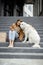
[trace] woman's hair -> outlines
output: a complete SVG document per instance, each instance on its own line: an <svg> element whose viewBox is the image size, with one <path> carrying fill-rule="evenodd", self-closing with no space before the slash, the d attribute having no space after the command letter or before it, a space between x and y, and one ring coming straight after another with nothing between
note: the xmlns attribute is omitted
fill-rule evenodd
<svg viewBox="0 0 43 65"><path fill-rule="evenodd" d="M20 20L19 18L16 22L16 26L18 22L18 21L22 22L21 18Z"/></svg>
<svg viewBox="0 0 43 65"><path fill-rule="evenodd" d="M20 19L18 19L17 22L19 21L22 22L22 20Z"/></svg>
<svg viewBox="0 0 43 65"><path fill-rule="evenodd" d="M11 31L13 29L14 31L14 26L12 24L10 27Z"/></svg>

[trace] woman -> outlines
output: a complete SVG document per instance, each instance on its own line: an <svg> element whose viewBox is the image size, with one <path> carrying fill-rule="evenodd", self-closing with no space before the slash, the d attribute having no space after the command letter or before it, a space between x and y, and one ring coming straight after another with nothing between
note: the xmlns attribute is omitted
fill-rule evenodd
<svg viewBox="0 0 43 65"><path fill-rule="evenodd" d="M9 41L10 43L8 47L13 47L13 45L15 38L19 38L21 41L23 38L24 34L21 28L20 27L20 23L23 22L19 19L18 18L17 22L12 24L12 26L10 26L9 37Z"/></svg>
<svg viewBox="0 0 43 65"><path fill-rule="evenodd" d="M24 35L23 31L20 26L20 25L22 21L23 20L18 19L16 23L16 25L19 31L18 30L19 38L22 42Z"/></svg>

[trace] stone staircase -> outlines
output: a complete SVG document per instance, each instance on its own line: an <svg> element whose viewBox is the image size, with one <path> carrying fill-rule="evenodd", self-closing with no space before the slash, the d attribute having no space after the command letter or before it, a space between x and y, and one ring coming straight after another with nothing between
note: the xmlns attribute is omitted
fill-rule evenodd
<svg viewBox="0 0 43 65"><path fill-rule="evenodd" d="M26 17L28 18L24 17L26 18L22 17L0 17L0 32L6 32L8 35L9 27L12 23L16 22L17 19L21 19L26 22L34 26L35 28L38 32L41 38L41 40L40 44L41 48L40 49L38 48L32 48L32 45L34 44L27 43L23 43L17 40L16 40L14 44L14 48L8 48L9 42L7 40L5 43L1 43L0 41L0 58L2 58L6 59L4 58L9 59L14 59L12 58L21 59L43 59L43 17L34 17L32 18L28 17L30 18Z"/></svg>

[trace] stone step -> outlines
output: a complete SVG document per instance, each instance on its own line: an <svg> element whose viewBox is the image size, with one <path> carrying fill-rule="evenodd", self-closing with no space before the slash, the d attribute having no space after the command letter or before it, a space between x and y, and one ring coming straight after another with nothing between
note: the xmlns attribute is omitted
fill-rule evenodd
<svg viewBox="0 0 43 65"><path fill-rule="evenodd" d="M43 38L43 35L40 35L41 38Z"/></svg>
<svg viewBox="0 0 43 65"><path fill-rule="evenodd" d="M36 25L37 24L38 25L43 25L42 22L43 24L43 21L37 22L37 19L36 22L34 21L35 22L31 21L33 22L29 21L31 22L25 21L26 22L29 24L31 24L34 25L32 24ZM16 23L14 22L8 21L10 22L6 21L8 22L4 21L0 21L0 24L7 25L11 25L12 23ZM34 19L33 18L33 20L34 20Z"/></svg>
<svg viewBox="0 0 43 65"><path fill-rule="evenodd" d="M9 23L9 25L7 24L8 25L2 24L0 24L0 28L3 27L8 27L9 29L10 25ZM36 25L38 24L34 25L33 23L33 27L36 28L40 28L38 27L43 28L43 26L41 25Z"/></svg>
<svg viewBox="0 0 43 65"><path fill-rule="evenodd" d="M32 23L34 24L34 23L41 23L42 24L43 23L43 17L41 18L40 17L37 17L37 18L36 17L32 17L32 18L31 17L21 17L22 18L22 21L24 21L30 24ZM8 24L8 23L15 23L16 22L18 17L15 18L14 16L12 19L11 17L7 18L7 17L4 17L2 18L0 17L0 25L2 23ZM34 18L36 18L35 20ZM30 19L31 21L29 21ZM33 18L33 20L32 19ZM9 20L9 19L11 19ZM25 19L23 20L23 19ZM39 18L39 19L38 19ZM16 19L16 20L15 20Z"/></svg>
<svg viewBox="0 0 43 65"><path fill-rule="evenodd" d="M43 36L40 36L41 39L40 42L43 42ZM14 41L17 42L21 42L18 38ZM6 42L9 42L9 40L7 36L6 38ZM1 40L2 40L2 39L1 38Z"/></svg>
<svg viewBox="0 0 43 65"><path fill-rule="evenodd" d="M33 22L29 22L27 23L33 26L43 26L43 23L42 25L43 22L37 22L38 23ZM12 24L16 22L0 22L0 26L1 25L7 26L10 27L8 26Z"/></svg>
<svg viewBox="0 0 43 65"><path fill-rule="evenodd" d="M7 29L8 28L9 30L10 24L9 26L5 25L7 26L3 25L0 25L0 29L4 28ZM34 26L35 29L41 29L42 28L43 30L43 26Z"/></svg>
<svg viewBox="0 0 43 65"><path fill-rule="evenodd" d="M43 42L43 39L41 39L40 42Z"/></svg>
<svg viewBox="0 0 43 65"><path fill-rule="evenodd" d="M39 48L27 47L15 47L11 48L7 47L0 47L0 53L43 53L43 48L41 48L43 47Z"/></svg>
<svg viewBox="0 0 43 65"><path fill-rule="evenodd" d="M33 65L31 64L36 65L43 65L43 59L0 59L0 65ZM9 62L9 60L10 60L10 61Z"/></svg>
<svg viewBox="0 0 43 65"><path fill-rule="evenodd" d="M34 17L30 18L32 17L21 17L23 22L24 21L30 24L33 23L33 24L36 23L34 24L41 23L42 24L43 23L43 19L38 17L37 17L35 21ZM11 23L15 23L17 20L18 17L14 18L16 17L11 18L10 16L9 18L5 17L1 18L0 16L0 24L3 24L1 23L6 24ZM33 19L33 20L30 19L34 18ZM38 20L38 18L39 18L39 19ZM10 19L10 20L9 21L9 19ZM16 18L16 21L15 20ZM24 19L25 20L23 20L23 19ZM29 21L30 20L32 21Z"/></svg>
<svg viewBox="0 0 43 65"><path fill-rule="evenodd" d="M0 53L0 58L4 58L5 60L5 58L9 59L7 58L12 59L12 58L15 59L13 58L24 59L43 59L43 53Z"/></svg>
<svg viewBox="0 0 43 65"><path fill-rule="evenodd" d="M18 18L19 19L22 19L23 21L32 22L40 22L38 23L43 22L43 16L39 17L17 17L13 16L15 17L0 17L0 22L16 22Z"/></svg>
<svg viewBox="0 0 43 65"><path fill-rule="evenodd" d="M43 28L43 22L36 22L38 23L33 22L29 22L27 23L33 26L33 27L36 26L42 26ZM14 22L10 23L12 22L4 23L5 22L0 22L0 25L4 26L8 26L8 27L14 23L16 22Z"/></svg>
<svg viewBox="0 0 43 65"><path fill-rule="evenodd" d="M9 30L5 29L0 29L0 32L9 32ZM43 34L43 31L38 31L39 34Z"/></svg>
<svg viewBox="0 0 43 65"><path fill-rule="evenodd" d="M0 31L9 31L9 28L5 28L7 27L3 28L5 27L1 28L0 27ZM43 29L37 29L39 28L35 29L40 32L43 32Z"/></svg>
<svg viewBox="0 0 43 65"><path fill-rule="evenodd" d="M14 45L14 47L31 47L35 44L25 43L19 42L15 42ZM7 43L0 43L0 47L8 47L9 43L10 42L5 42ZM43 47L43 42L40 42L40 46Z"/></svg>
<svg viewBox="0 0 43 65"><path fill-rule="evenodd" d="M0 32L4 32L8 33L10 31L8 30L0 30ZM39 33L42 33L39 35L43 36L43 31ZM38 32L39 32L39 31L38 30Z"/></svg>
<svg viewBox="0 0 43 65"><path fill-rule="evenodd" d="M10 24L8 28L8 26L6 27L5 25L5 28L2 24L0 27L0 29L5 29L9 30ZM43 27L39 26L33 27L37 30L43 30Z"/></svg>
<svg viewBox="0 0 43 65"><path fill-rule="evenodd" d="M0 30L2 28L6 28L7 29L8 28L9 29L10 24L9 26L7 25L1 25L0 23ZM38 26L40 25L36 26L33 26L34 28L39 29L43 29L43 26Z"/></svg>

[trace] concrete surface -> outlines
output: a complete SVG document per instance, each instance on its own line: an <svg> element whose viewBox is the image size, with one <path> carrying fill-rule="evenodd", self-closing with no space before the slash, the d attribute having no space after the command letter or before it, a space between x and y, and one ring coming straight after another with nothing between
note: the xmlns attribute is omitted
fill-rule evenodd
<svg viewBox="0 0 43 65"><path fill-rule="evenodd" d="M41 59L42 60L38 59L0 59L0 65L43 65L43 60Z"/></svg>

